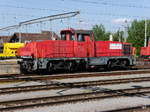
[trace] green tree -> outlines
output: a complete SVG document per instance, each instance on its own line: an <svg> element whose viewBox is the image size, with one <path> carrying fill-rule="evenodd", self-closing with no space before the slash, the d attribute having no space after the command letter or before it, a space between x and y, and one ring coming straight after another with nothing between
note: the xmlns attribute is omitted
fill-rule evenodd
<svg viewBox="0 0 150 112"><path fill-rule="evenodd" d="M124 32L123 31L119 31L119 29L117 32L113 34L113 40L115 41L119 41L123 42L124 41L124 37L123 36Z"/></svg>
<svg viewBox="0 0 150 112"><path fill-rule="evenodd" d="M137 51L137 55L141 54L140 53L140 48L144 46L144 40L145 36L144 38L145 28L145 21L143 20L140 21L134 20L131 25L128 29L128 37L127 42L133 43L132 44L135 48L136 46ZM150 36L149 33L150 35L150 20L148 20L147 23L148 23L147 32L148 36Z"/></svg>
<svg viewBox="0 0 150 112"><path fill-rule="evenodd" d="M110 33L105 31L105 27L101 24L99 25L95 25L92 30L93 30L93 31L95 38L96 41L101 40L106 41L104 40L109 40L109 37Z"/></svg>

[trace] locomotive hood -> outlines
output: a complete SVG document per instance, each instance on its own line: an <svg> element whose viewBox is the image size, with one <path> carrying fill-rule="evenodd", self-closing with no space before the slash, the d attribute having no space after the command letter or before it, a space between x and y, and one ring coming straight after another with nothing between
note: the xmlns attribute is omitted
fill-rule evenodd
<svg viewBox="0 0 150 112"><path fill-rule="evenodd" d="M34 48L36 44L35 42L31 42L33 43L28 43L23 47L18 49L17 54L17 56L21 57L22 56L32 56L33 58L33 50L36 48Z"/></svg>

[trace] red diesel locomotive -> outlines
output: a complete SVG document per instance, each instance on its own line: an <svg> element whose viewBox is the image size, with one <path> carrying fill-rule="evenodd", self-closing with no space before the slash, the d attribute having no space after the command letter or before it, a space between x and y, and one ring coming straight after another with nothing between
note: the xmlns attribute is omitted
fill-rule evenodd
<svg viewBox="0 0 150 112"><path fill-rule="evenodd" d="M150 42L148 42L148 46L145 47L141 47L140 52L140 54L141 58L146 59L148 62L150 59Z"/></svg>
<svg viewBox="0 0 150 112"><path fill-rule="evenodd" d="M135 63L135 61L132 55L132 46L130 43L111 41L95 41L92 31L88 30L82 30L66 29L68 30L63 30L60 32L61 36L61 40L48 40L36 42L32 42L25 45L25 47L19 49L18 52L18 56L22 58L21 66L23 70L30 72L40 70L46 70L49 72L51 72L58 69L65 69L70 71L78 69L98 68L102 67L105 68L109 68L109 69L116 66L127 67L133 66Z"/></svg>

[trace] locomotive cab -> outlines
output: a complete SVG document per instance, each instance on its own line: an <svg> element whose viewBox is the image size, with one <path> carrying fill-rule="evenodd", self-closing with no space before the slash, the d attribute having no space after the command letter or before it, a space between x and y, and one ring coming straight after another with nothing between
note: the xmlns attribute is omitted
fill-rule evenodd
<svg viewBox="0 0 150 112"><path fill-rule="evenodd" d="M75 36L74 33L73 33L69 31L65 31L61 32L61 40L75 40Z"/></svg>
<svg viewBox="0 0 150 112"><path fill-rule="evenodd" d="M74 57L81 57L79 58L83 57L81 58L85 57L83 58L89 57L93 57L95 56L94 51L94 36L92 31L90 30L79 30L70 29L66 30L63 30L60 32L61 36L61 40L73 41L74 43L73 42L74 50Z"/></svg>
<svg viewBox="0 0 150 112"><path fill-rule="evenodd" d="M70 29L66 30L62 30L60 34L61 34L61 40L75 40L80 42L89 41L89 40L94 41L94 37L92 31L90 30L77 30Z"/></svg>

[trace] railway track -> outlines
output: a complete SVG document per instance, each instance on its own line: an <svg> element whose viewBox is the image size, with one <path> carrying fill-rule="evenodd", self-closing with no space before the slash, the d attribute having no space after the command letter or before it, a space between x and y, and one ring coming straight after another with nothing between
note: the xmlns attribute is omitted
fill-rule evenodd
<svg viewBox="0 0 150 112"><path fill-rule="evenodd" d="M47 106L58 105L68 103L73 103L89 101L99 100L109 98L124 97L135 96L142 97L144 93L145 94L146 94L150 93L150 87L142 87L144 88L125 89L111 90L105 89L107 90L102 90L90 92L89 93L75 94L59 96L47 97L34 98L28 99L16 100L0 102L0 111L14 111L22 109L37 107L43 106Z"/></svg>
<svg viewBox="0 0 150 112"><path fill-rule="evenodd" d="M90 81L76 82L66 83L55 81L48 81L44 82L46 81L43 82L46 83L47 84L40 85L24 86L16 87L0 88L0 95L8 94L12 94L24 92L42 91L56 89L60 89L75 88L79 88L93 86L97 86L113 84L129 83L132 82L141 82L150 81L150 77L141 77L139 78L126 78L120 79L104 80Z"/></svg>
<svg viewBox="0 0 150 112"><path fill-rule="evenodd" d="M35 75L29 75L23 76L24 75L17 76L19 75L15 76L10 76L6 78L0 78L0 82L7 82L22 81L31 81L46 80L60 79L75 78L90 77L105 76L112 76L127 75L142 74L146 73L150 73L150 69L146 69L142 70L133 70L123 71L107 72L100 72L84 73L68 74L47 75L46 76L42 75L44 76L37 75L33 74Z"/></svg>
<svg viewBox="0 0 150 112"><path fill-rule="evenodd" d="M46 84L41 85L25 86L18 87L0 88L0 95L9 94L13 94L23 92L38 91L55 89L74 88L81 88L83 87L89 89L94 92L79 94L75 94L59 96L48 97L44 97L28 99L18 100L6 101L0 102L0 111L14 111L28 108L44 106L59 105L59 104L72 103L88 101L104 99L109 98L121 97L132 96L137 96L141 97L144 94L149 94L150 92L150 87L146 87L130 89L124 89L112 90L94 87L90 87L92 86L103 85L112 84L116 84L134 82L139 82L150 81L150 77L131 78L119 79L106 80L90 81L81 82L63 83L56 81L52 81L52 79L58 79L75 78L86 77L105 76L109 76L126 75L137 74L150 73L150 70L140 70L136 71L131 70L133 71L117 72L97 73L93 74L93 73L73 74L62 75L42 76L33 75L25 76L18 76L6 78L7 79L13 81L38 81ZM109 112L130 112L128 107L127 109L121 110L113 110ZM129 109L132 111L134 107ZM135 109L138 108L137 106Z"/></svg>
<svg viewBox="0 0 150 112"><path fill-rule="evenodd" d="M116 109L108 111L101 111L104 112L149 112L150 110L150 105L141 105L143 106L132 107L119 109Z"/></svg>

